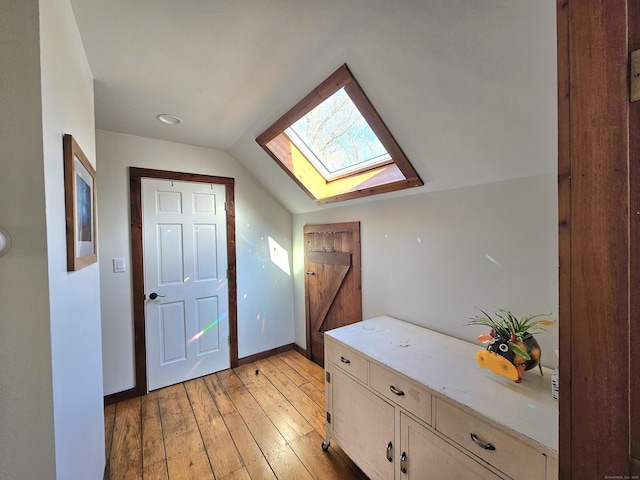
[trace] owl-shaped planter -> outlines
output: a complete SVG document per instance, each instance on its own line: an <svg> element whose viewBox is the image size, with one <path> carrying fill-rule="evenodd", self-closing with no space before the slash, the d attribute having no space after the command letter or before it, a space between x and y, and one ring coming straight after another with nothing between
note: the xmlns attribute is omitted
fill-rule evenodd
<svg viewBox="0 0 640 480"><path fill-rule="evenodd" d="M486 349L476 353L476 361L481 367L489 369L495 374L504 376L518 383L522 381L523 372L539 366L541 375L543 370L540 365L541 351L540 346L534 336L528 330L538 328L542 325L553 325L555 321L545 320L532 320L541 315L531 315L518 318L506 310L499 310L494 319L483 311L484 316L477 316L468 323L474 325L482 325L491 327L490 333L478 336L477 340L488 345Z"/></svg>
<svg viewBox="0 0 640 480"><path fill-rule="evenodd" d="M476 354L476 360L481 367L490 369L493 373L504 376L518 383L522 382L522 376L524 371L532 369L539 365L541 374L542 370L540 366L541 350L537 341L533 335L525 333L521 341L517 339L514 343L504 339L500 336L493 337L488 341L488 345L486 350L481 351ZM515 353L509 344L516 344L519 348L519 353ZM527 352L524 357L521 352Z"/></svg>

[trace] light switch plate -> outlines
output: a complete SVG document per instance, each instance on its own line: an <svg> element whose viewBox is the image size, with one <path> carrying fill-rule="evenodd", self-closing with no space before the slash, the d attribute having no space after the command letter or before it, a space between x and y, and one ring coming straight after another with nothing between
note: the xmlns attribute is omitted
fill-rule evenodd
<svg viewBox="0 0 640 480"><path fill-rule="evenodd" d="M126 271L126 267L125 260L124 258L114 258L113 261L113 272L116 273L121 273Z"/></svg>

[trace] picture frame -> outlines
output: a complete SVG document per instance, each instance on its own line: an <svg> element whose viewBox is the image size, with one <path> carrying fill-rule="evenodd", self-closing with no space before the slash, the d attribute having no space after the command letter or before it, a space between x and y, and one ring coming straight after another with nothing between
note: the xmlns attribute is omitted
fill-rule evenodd
<svg viewBox="0 0 640 480"><path fill-rule="evenodd" d="M96 172L72 135L66 134L63 137L64 166L65 206L66 228L67 258L67 271L77 271L97 261L96 183Z"/></svg>

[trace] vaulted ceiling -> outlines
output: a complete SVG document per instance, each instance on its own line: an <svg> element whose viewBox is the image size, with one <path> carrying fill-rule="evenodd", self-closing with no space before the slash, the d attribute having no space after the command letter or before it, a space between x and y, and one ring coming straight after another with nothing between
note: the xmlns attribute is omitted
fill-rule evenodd
<svg viewBox="0 0 640 480"><path fill-rule="evenodd" d="M71 0L85 50L95 81L96 126L100 129L225 150L241 163L294 214L318 208L254 141L257 136L340 66L346 63L426 184L422 187L390 195L394 196L448 189L514 178L555 173L557 161L556 56L555 0ZM162 112L177 115L185 122L175 127L159 123L155 116Z"/></svg>

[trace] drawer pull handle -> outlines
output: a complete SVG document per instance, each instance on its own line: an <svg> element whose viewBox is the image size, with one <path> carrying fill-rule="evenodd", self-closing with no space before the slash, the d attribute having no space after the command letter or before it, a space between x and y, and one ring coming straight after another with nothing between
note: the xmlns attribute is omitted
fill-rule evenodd
<svg viewBox="0 0 640 480"><path fill-rule="evenodd" d="M486 444L480 441L478 437L473 433L470 434L470 435L473 442L477 445L486 450L494 450L497 448L490 443L486 443Z"/></svg>
<svg viewBox="0 0 640 480"><path fill-rule="evenodd" d="M341 356L340 359L341 362L345 364L349 364L351 363L350 360L345 358L346 357Z"/></svg>
<svg viewBox="0 0 640 480"><path fill-rule="evenodd" d="M401 461L400 465L400 469L403 474L406 474L407 472L406 464L407 458L406 452L402 452L402 454L400 460Z"/></svg>
<svg viewBox="0 0 640 480"><path fill-rule="evenodd" d="M391 386L389 387L391 392L398 396L403 396L406 394L401 390L396 389L393 385L389 385Z"/></svg>
<svg viewBox="0 0 640 480"><path fill-rule="evenodd" d="M389 462L392 462L393 460L393 447L392 442L389 442L386 451L386 457Z"/></svg>

